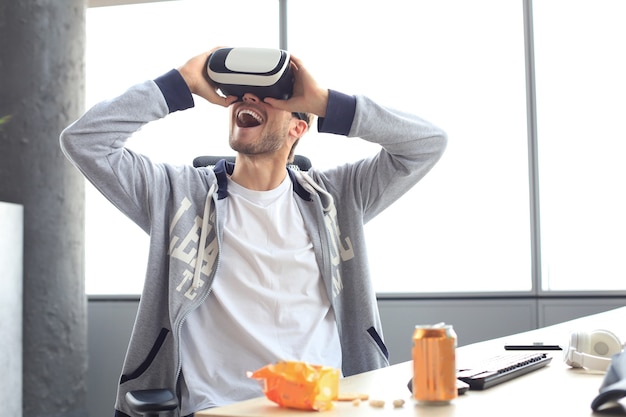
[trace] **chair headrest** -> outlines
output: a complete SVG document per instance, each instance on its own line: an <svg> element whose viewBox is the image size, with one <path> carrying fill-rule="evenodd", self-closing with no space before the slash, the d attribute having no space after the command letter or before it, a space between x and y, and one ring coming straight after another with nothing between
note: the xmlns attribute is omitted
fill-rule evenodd
<svg viewBox="0 0 626 417"><path fill-rule="evenodd" d="M235 163L235 156L199 156L193 159L193 166L197 168L202 167L212 167L216 165L220 160L224 159L228 162ZM286 165L290 168L302 171L307 171L312 167L310 159L304 156L300 155L295 155L293 163Z"/></svg>

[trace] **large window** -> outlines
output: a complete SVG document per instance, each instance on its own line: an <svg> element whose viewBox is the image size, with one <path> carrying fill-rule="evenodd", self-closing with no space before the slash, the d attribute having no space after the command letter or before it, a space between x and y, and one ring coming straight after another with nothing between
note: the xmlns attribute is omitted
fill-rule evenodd
<svg viewBox="0 0 626 417"><path fill-rule="evenodd" d="M292 0L288 2L288 48L303 60L320 84L348 93L368 95L381 103L417 114L445 129L450 137L447 152L431 173L397 203L367 225L369 257L377 291L386 294L429 293L531 293L534 281L531 251L531 229L529 171L523 5L521 1L481 0L421 0L408 3L403 0ZM625 200L619 192L619 179L625 178L620 158L624 156L624 133L616 123L624 112L624 58L618 53L625 29L619 24L626 16L620 1L536 2L535 11L539 132L543 290L620 289L614 278L625 271L617 262L626 242ZM158 76L196 54L217 45L278 47L279 36L279 2L275 0L232 0L227 2L177 1L89 9L87 17L87 101L89 106L135 83ZM148 237L88 186L87 221L87 292L93 294L140 293L146 264ZM186 164L199 154L233 154L226 144L227 111L197 100L195 109L175 114L144 128L129 144L153 159ZM297 151L308 156L316 167L326 168L377 152L377 147L358 140L311 132L302 140ZM584 23L577 20L575 10L585 14Z"/></svg>
<svg viewBox="0 0 626 417"><path fill-rule="evenodd" d="M412 191L367 226L370 261L378 292L514 291L531 289L531 281L524 59L524 35L521 3L493 0L411 1L411 12L406 12L407 1L317 0L313 9L304 1L290 1L290 50L303 56L313 72L332 88L371 96L385 104L415 113L441 126L449 134L449 145L442 160ZM320 147L318 139L308 138L300 150L313 157L316 164L337 164L373 152L357 139L346 141L328 137ZM325 31L316 30L320 22L324 22Z"/></svg>
<svg viewBox="0 0 626 417"><path fill-rule="evenodd" d="M626 35L626 3L620 0L584 1L553 0L534 2L536 64L540 194L541 207L542 289L547 290L625 290L626 266L624 255L626 251L626 196L624 184L626 177L626 131L624 124L626 105L626 56L623 52Z"/></svg>
<svg viewBox="0 0 626 417"><path fill-rule="evenodd" d="M277 46L279 37L276 0L242 0L218 2L201 0L181 0L87 9L87 107L117 94L136 83L155 78L173 68L180 66L190 58L217 45ZM90 185L87 189L86 222L86 291L90 294L137 294L141 292L147 262L148 236L137 226L121 214ZM228 123L227 110L198 99L193 110L175 113L164 119L146 126L128 143L130 147L147 155L157 161L166 161L177 164L191 163L194 157L209 153L217 155L232 154L226 139Z"/></svg>

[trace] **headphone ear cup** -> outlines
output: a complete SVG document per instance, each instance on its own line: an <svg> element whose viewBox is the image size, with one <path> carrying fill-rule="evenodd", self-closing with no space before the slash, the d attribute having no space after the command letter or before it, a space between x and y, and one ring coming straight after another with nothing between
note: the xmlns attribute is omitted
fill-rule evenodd
<svg viewBox="0 0 626 417"><path fill-rule="evenodd" d="M615 354L621 352L623 348L622 343L616 335L607 330L596 330L591 333L589 343L589 349L588 354L609 359Z"/></svg>
<svg viewBox="0 0 626 417"><path fill-rule="evenodd" d="M589 333L579 331L570 333L570 343L567 349L564 353L564 360L567 365L577 368L586 368L590 370L601 371L606 371L611 361L613 355L622 351L623 346L618 337L610 331L599 329Z"/></svg>
<svg viewBox="0 0 626 417"><path fill-rule="evenodd" d="M580 331L576 332L571 332L569 345L565 352L565 356L564 360L566 364L575 368L581 368L583 367L581 354L588 353L590 346L590 337L588 333Z"/></svg>

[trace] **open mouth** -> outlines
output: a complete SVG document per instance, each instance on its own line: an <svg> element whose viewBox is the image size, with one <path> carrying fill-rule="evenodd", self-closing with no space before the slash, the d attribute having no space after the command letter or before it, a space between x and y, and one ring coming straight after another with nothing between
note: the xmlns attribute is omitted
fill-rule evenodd
<svg viewBox="0 0 626 417"><path fill-rule="evenodd" d="M264 120L262 116L256 112L250 109L242 109L237 112L236 120L237 126L243 128L249 128L258 126L262 124Z"/></svg>

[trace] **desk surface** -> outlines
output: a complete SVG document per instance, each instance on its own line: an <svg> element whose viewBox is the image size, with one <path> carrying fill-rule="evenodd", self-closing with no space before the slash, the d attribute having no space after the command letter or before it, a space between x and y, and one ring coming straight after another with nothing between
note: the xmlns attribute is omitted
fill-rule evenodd
<svg viewBox="0 0 626 417"><path fill-rule="evenodd" d="M561 351L551 351L554 360L546 367L482 391L469 391L447 405L423 405L414 403L406 385L412 375L412 365L411 361L341 379L340 393L366 393L372 399L384 400L387 404L383 409L371 407L365 401L356 407L349 402L337 402L332 410L323 412L323 417L340 416L364 417L390 415L395 417L408 416L450 417L467 416L537 415L584 416L594 415L589 405L598 393L604 374L580 369L572 369L563 363ZM570 331L590 331L601 328L613 331L621 338L625 336L620 330L626 321L626 306L618 309L523 333L464 346L457 349L457 365L462 366L473 358L482 358L504 353L504 343L527 344L537 342L557 344L567 348ZM272 402L262 397L222 407L215 408L196 413L196 417L220 416L243 417L287 416L294 417L310 416L312 412L280 408ZM393 409L392 402L397 399L405 399L405 407Z"/></svg>

